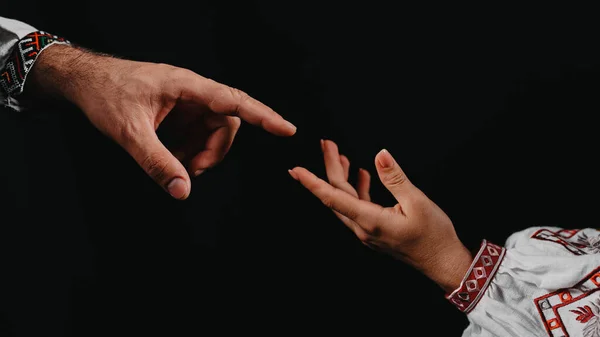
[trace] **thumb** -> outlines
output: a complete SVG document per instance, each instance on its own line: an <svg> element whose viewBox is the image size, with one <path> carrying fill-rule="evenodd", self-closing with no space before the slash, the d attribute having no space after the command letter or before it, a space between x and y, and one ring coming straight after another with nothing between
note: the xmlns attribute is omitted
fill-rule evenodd
<svg viewBox="0 0 600 337"><path fill-rule="evenodd" d="M398 202L408 193L412 187L412 183L408 179L405 174L388 151L384 148L375 156L375 165L380 179L384 185L392 194Z"/></svg>
<svg viewBox="0 0 600 337"><path fill-rule="evenodd" d="M189 175L179 160L175 158L167 148L161 142L155 132L153 130L147 131L135 138L133 144L129 144L125 149L151 178L164 189L174 198L182 200L187 198L190 192L191 185Z"/></svg>

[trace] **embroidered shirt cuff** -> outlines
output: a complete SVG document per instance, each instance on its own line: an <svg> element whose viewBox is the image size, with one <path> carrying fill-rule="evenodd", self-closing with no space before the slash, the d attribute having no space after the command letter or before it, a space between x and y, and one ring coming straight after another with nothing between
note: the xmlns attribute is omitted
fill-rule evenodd
<svg viewBox="0 0 600 337"><path fill-rule="evenodd" d="M477 304L489 285L502 261L506 251L505 248L483 240L480 248L465 276L461 282L460 286L451 293L446 295L446 298L456 306L460 310L465 313L469 313Z"/></svg>
<svg viewBox="0 0 600 337"><path fill-rule="evenodd" d="M3 104L15 109L19 110L18 102L13 98L23 92L24 85L28 74L41 52L54 43L71 44L67 39L41 31L37 31L26 35L15 45L8 60L5 65L0 71L0 97L5 97Z"/></svg>

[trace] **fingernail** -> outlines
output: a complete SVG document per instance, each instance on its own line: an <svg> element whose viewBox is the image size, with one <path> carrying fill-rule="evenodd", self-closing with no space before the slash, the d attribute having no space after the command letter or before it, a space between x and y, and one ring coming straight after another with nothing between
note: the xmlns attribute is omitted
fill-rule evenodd
<svg viewBox="0 0 600 337"><path fill-rule="evenodd" d="M382 168L388 168L393 166L394 164L394 160L391 155L386 149L382 149L380 152L379 159L379 164L380 164Z"/></svg>
<svg viewBox="0 0 600 337"><path fill-rule="evenodd" d="M185 181L183 179L179 178L175 178L168 184L167 189L171 196L177 199L181 199L186 196L187 190L187 185Z"/></svg>
<svg viewBox="0 0 600 337"><path fill-rule="evenodd" d="M324 140L322 139L320 139L320 145L323 152L324 150Z"/></svg>
<svg viewBox="0 0 600 337"><path fill-rule="evenodd" d="M294 134L296 132L297 128L295 125L288 121L286 121L287 125L290 130L293 130Z"/></svg>
<svg viewBox="0 0 600 337"><path fill-rule="evenodd" d="M195 176L199 176L201 174L205 171L204 169L200 169L194 172L194 174Z"/></svg>
<svg viewBox="0 0 600 337"><path fill-rule="evenodd" d="M293 179L298 180L298 176L297 175L293 170L289 169L288 168L288 173L290 174Z"/></svg>

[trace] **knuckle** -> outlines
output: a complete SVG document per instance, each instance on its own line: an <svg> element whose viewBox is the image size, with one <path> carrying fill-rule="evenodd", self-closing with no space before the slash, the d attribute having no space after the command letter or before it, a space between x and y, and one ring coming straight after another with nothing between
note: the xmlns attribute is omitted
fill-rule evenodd
<svg viewBox="0 0 600 337"><path fill-rule="evenodd" d="M321 199L322 203L327 207L329 208L333 208L333 200L331 195L329 194L325 194Z"/></svg>
<svg viewBox="0 0 600 337"><path fill-rule="evenodd" d="M168 77L173 80L179 80L187 78L191 76L197 75L194 72L188 69L174 66L166 64L162 64L160 65L167 74Z"/></svg>
<svg viewBox="0 0 600 337"><path fill-rule="evenodd" d="M320 193L322 195L321 200L324 205L329 208L334 210L338 211L335 207L335 194L328 190Z"/></svg>
<svg viewBox="0 0 600 337"><path fill-rule="evenodd" d="M246 93L236 88L230 87L226 85L219 85L215 91L208 105L211 110L215 112L222 113L232 116L239 116L241 108L244 103L249 97Z"/></svg>
<svg viewBox="0 0 600 337"><path fill-rule="evenodd" d="M236 116L240 116L240 111L243 105L249 100L250 96L241 90L236 88L231 87L227 87L230 93L229 93L233 99L232 100L232 105L231 109L232 115Z"/></svg>
<svg viewBox="0 0 600 337"><path fill-rule="evenodd" d="M353 220L356 220L359 216L359 211L354 208L347 208L344 213L347 217Z"/></svg>
<svg viewBox="0 0 600 337"><path fill-rule="evenodd" d="M184 68L177 67L166 63L160 62L159 62L155 64L155 65L162 68L163 69L167 70L184 69Z"/></svg>
<svg viewBox="0 0 600 337"><path fill-rule="evenodd" d="M157 154L151 154L146 156L142 162L141 165L147 174L155 180L159 182L163 182L167 177L167 161L161 156Z"/></svg>
<svg viewBox="0 0 600 337"><path fill-rule="evenodd" d="M228 86L229 93L234 99L243 101L249 98L248 94L241 90L237 88Z"/></svg>
<svg viewBox="0 0 600 337"><path fill-rule="evenodd" d="M408 180L406 176L402 171L398 170L394 170L385 175L384 181L387 185L394 186L399 186L405 184Z"/></svg>
<svg viewBox="0 0 600 337"><path fill-rule="evenodd" d="M157 64L157 70L162 71L163 76L163 80L159 85L161 94L166 101L175 101L181 97L186 87L193 87L192 76L195 75L192 71L184 68L177 67L167 64Z"/></svg>
<svg viewBox="0 0 600 337"><path fill-rule="evenodd" d="M189 76L189 70L182 68L171 66L167 64L158 64L156 69L162 71L168 84L176 84Z"/></svg>

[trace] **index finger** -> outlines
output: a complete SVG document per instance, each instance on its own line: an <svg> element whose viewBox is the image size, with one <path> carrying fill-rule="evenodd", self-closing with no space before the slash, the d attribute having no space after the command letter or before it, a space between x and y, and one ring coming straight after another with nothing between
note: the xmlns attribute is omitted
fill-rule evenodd
<svg viewBox="0 0 600 337"><path fill-rule="evenodd" d="M240 90L217 82L211 79L205 78L190 71L187 76L187 80L176 82L183 86L181 88L180 98L184 101L193 102L206 106L212 111L216 113L239 117L249 123L261 127L267 131L276 135L283 136L290 136L296 133L296 128L293 124L286 120L269 107Z"/></svg>
<svg viewBox="0 0 600 337"><path fill-rule="evenodd" d="M383 208L376 204L362 200L352 196L346 192L332 186L323 180L317 177L309 171L301 167L296 167L289 171L300 183L318 198L328 207L342 214L358 223L361 227L367 225L371 224L376 221Z"/></svg>

